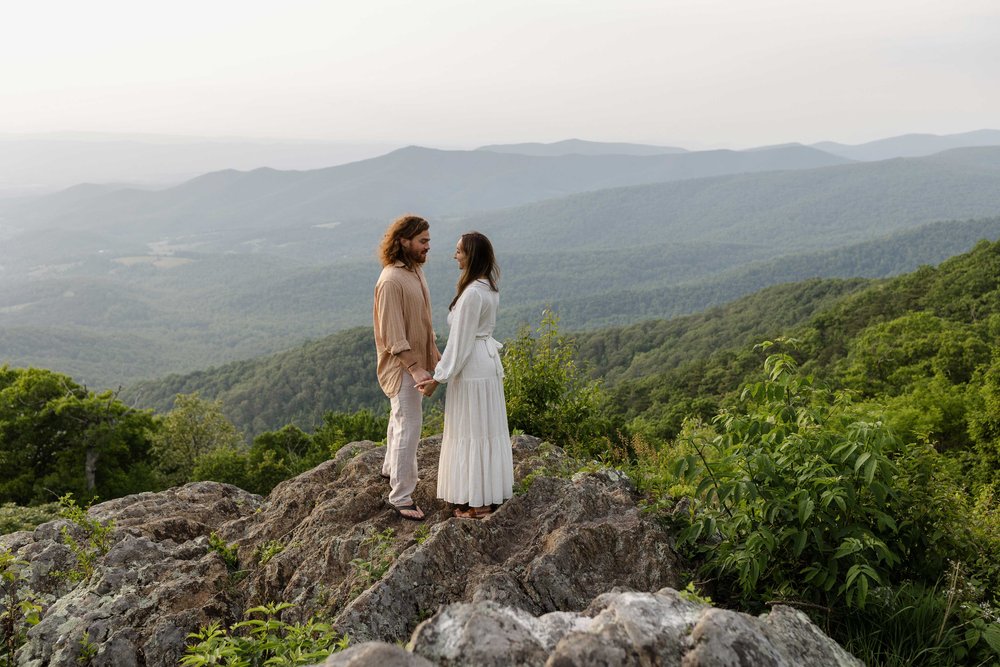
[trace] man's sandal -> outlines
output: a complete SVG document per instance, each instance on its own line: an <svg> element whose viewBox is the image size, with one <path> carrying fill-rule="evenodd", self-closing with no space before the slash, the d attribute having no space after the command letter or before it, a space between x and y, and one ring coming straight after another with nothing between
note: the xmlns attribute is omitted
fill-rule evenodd
<svg viewBox="0 0 1000 667"><path fill-rule="evenodd" d="M420 521L424 520L425 516L422 510L415 504L411 503L410 505L400 506L390 505L393 511L400 517L407 520L416 521ZM408 512L413 513L419 513L419 516L414 516L406 513Z"/></svg>

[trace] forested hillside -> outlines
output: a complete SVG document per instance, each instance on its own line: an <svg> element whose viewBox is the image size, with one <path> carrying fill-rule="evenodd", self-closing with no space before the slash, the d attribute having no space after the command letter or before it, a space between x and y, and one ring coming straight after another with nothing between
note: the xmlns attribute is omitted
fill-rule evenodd
<svg viewBox="0 0 1000 667"><path fill-rule="evenodd" d="M327 411L353 412L364 409L382 412L388 404L375 379L375 349L371 328L353 328L279 354L230 364L185 375L173 375L160 380L141 383L122 393L127 401L164 412L169 410L176 394L198 393L202 398L221 401L224 413L243 432L250 436L291 423L310 431L321 423Z"/></svg>
<svg viewBox="0 0 1000 667"><path fill-rule="evenodd" d="M738 273L731 280L708 286L612 295L603 311L573 309L574 300L564 300L556 310L563 330L576 330L584 360L593 365L593 373L613 388L620 381L662 371L720 350L750 345L759 340L782 334L834 300L866 283L862 279L798 281L816 275L848 276L867 273L882 276L944 259L951 249L963 250L986 234L994 238L1000 235L1000 218L962 223L935 223L913 232L833 252L776 262ZM124 396L145 406L167 409L175 393L199 392L207 398L221 399L227 415L242 429L251 434L292 422L306 429L316 424L326 410L381 409L385 404L374 382L374 351L368 326L342 332L273 356L228 364L223 367L141 383L126 389ZM521 326L537 326L544 305L533 308L508 306L510 292L517 290L524 280L514 275L504 281L500 336L512 337ZM629 326L580 331L580 322L595 323L629 306L648 315L650 320ZM708 303L727 303L700 314L666 320L653 318L679 305L691 312ZM728 303L734 296L764 286L768 275L779 275L790 283L769 288ZM525 287L526 291L548 289L558 295L558 282ZM446 327L438 331L446 337Z"/></svg>
<svg viewBox="0 0 1000 667"><path fill-rule="evenodd" d="M474 216L433 218L433 245L427 268L439 330L444 331L445 308L456 278L450 250L459 233L475 227L493 238L504 273L502 336L513 335L521 324L535 322L546 306L559 312L564 327L576 330L691 314L777 283L814 277L887 276L939 261L981 238L995 238L1000 200L1000 148L959 149L926 158L722 176L594 191ZM110 194L103 188L78 188L41 203L35 215L67 224L67 228L28 231L8 237L0 250L0 335L6 362L16 366L35 365L70 374L90 387L114 387L276 352L370 321L371 288L379 269L372 255L387 219L353 225L337 220L315 221L294 207L284 210L288 217L277 223L278 199L254 209L267 175L220 175L192 183L177 193L132 193L115 203L112 218L133 220L124 236L86 231L85 214ZM230 202L210 215L234 215L247 225L224 233L194 209L212 204L216 195ZM169 224L176 214L200 228L199 233L138 238L147 225ZM462 189L451 168L443 172L428 168L417 172L443 189ZM274 178L298 192L305 176L285 174ZM593 160L647 160L656 158L596 155ZM3 233L9 236L15 218L7 218ZM489 179L489 171L464 177ZM506 160L525 156L494 154Z"/></svg>
<svg viewBox="0 0 1000 667"><path fill-rule="evenodd" d="M176 394L197 393L206 399L221 400L224 413L243 431L251 435L292 423L307 430L319 424L325 411L385 410L388 404L376 383L374 345L370 327L348 330L286 352L185 375L176 375L155 381L144 382L127 389L122 395L131 402L162 411L168 410ZM622 329L607 329L579 335L582 358L594 365L592 373L599 377L607 374L609 381L620 371L612 360L662 346L669 340L669 348L678 359L702 356L712 350L753 341L799 323L832 300L867 283L863 280L843 281L816 281L775 287L708 312L668 321L653 321ZM679 333L676 340L662 330Z"/></svg>
<svg viewBox="0 0 1000 667"><path fill-rule="evenodd" d="M905 409L889 417L901 426L931 438L953 437L966 445L966 410L981 408L983 397L965 387L972 380L984 382L991 359L995 358L1000 322L1000 243L981 242L972 252L894 279L881 281L847 296L807 319L802 325L785 328L780 334L800 340L794 352L807 369L837 384L866 395L895 396ZM694 415L709 416L758 368L761 356L752 352L747 345L721 345L700 355L681 358L671 352L687 332L675 332L655 348L636 345L634 355L620 352L624 346L616 339L606 346L599 332L580 337L583 349L600 362L614 397L615 410L626 419L636 419L654 437L674 437L684 418ZM641 327L626 329L625 340L646 339L635 334ZM604 347L616 352L602 357ZM770 339L775 334L762 331Z"/></svg>
<svg viewBox="0 0 1000 667"><path fill-rule="evenodd" d="M777 258L751 260L747 246L734 245L727 256L721 247L712 252L705 248L676 245L669 248L649 247L638 249L627 258L624 253L594 253L593 268L581 282L593 286L590 293L574 296L569 289L558 291L568 275L575 275L565 261L552 261L545 281L532 283L511 275L508 286L537 296L535 304L526 306L512 305L505 315L516 323L532 322L545 304L553 304L565 326L577 330L599 328L647 319L676 317L721 304L772 285L818 277L886 277L912 270L924 264L935 264L968 249L978 240L1000 238L1000 218L933 223L908 231L827 251L785 255ZM608 256L628 261L634 275L631 287L624 287L610 275L602 284L600 270ZM657 270L664 276L674 275L677 270L690 270L689 275L670 285L657 285L655 279L642 279ZM517 264L524 260L516 254L513 259ZM557 268L566 269L561 276Z"/></svg>

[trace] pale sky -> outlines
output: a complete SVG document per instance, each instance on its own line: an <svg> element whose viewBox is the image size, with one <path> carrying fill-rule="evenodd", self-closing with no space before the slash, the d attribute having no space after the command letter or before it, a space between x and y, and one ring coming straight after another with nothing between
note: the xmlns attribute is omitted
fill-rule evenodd
<svg viewBox="0 0 1000 667"><path fill-rule="evenodd" d="M503 142L554 141L569 138L671 145L744 147L794 141L857 143L909 132L945 134L1000 127L1000 0L395 0L174 0L154 3L141 0L0 0L0 134L76 131L408 143L453 148Z"/></svg>

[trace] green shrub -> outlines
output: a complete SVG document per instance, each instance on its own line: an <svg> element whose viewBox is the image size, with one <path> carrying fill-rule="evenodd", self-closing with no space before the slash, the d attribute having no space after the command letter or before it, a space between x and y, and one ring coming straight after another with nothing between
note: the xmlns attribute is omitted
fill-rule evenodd
<svg viewBox="0 0 1000 667"><path fill-rule="evenodd" d="M393 546L394 529L387 528L383 531L369 533L362 541L360 546L365 553L365 557L356 557L350 561L350 565L354 569L357 580L350 594L352 598L383 577L396 559L396 553Z"/></svg>
<svg viewBox="0 0 1000 667"><path fill-rule="evenodd" d="M28 629L41 621L42 607L33 594L24 584L23 568L28 564L18 559L10 551L0 550L0 667L11 667L15 666L14 655L17 649L24 643Z"/></svg>
<svg viewBox="0 0 1000 667"><path fill-rule="evenodd" d="M70 571L53 571L52 575L65 577L72 582L78 582L88 580L94 572L95 565L98 559L107 553L111 546L115 526L112 521L104 522L90 518L88 514L91 502L81 508L69 493L59 499L60 508L59 515L75 526L75 530L71 531L68 525L64 525L61 530L62 542L67 545L76 558L76 566ZM82 539L76 535L82 532Z"/></svg>
<svg viewBox="0 0 1000 667"><path fill-rule="evenodd" d="M270 540L257 547L254 551L254 557L261 566L265 566L270 560L284 551L287 545L278 540Z"/></svg>
<svg viewBox="0 0 1000 667"><path fill-rule="evenodd" d="M329 625L312 618L304 623L288 623L280 619L280 613L295 606L286 602L255 607L246 612L246 620L233 624L228 630L216 622L187 636L196 642L189 645L179 664L183 667L200 667L208 665L238 665L244 667L316 665L334 652L348 648L348 638L338 636Z"/></svg>
<svg viewBox="0 0 1000 667"><path fill-rule="evenodd" d="M209 537L209 550L214 551L219 554L225 563L228 571L233 572L237 570L239 566L238 547L236 543L231 544L226 542L223 538L213 531Z"/></svg>
<svg viewBox="0 0 1000 667"><path fill-rule="evenodd" d="M0 535L7 534L23 530L32 530L37 526L57 518L59 514L59 503L50 503L34 506L21 506L14 503L3 503L0 507Z"/></svg>
<svg viewBox="0 0 1000 667"><path fill-rule="evenodd" d="M832 629L832 634L849 651L868 665L928 666L935 665L988 665L1000 660L1000 624L989 621L988 612L967 596L961 585L960 568L955 564L943 587L940 583L930 586L918 583L906 582L894 588L875 588L864 609L856 609Z"/></svg>
<svg viewBox="0 0 1000 667"><path fill-rule="evenodd" d="M227 445L200 454L195 459L191 474L191 481L200 481L209 480L217 482L231 484L245 490L257 492L253 487L248 470L249 464L247 454L243 449Z"/></svg>
<svg viewBox="0 0 1000 667"><path fill-rule="evenodd" d="M674 469L681 478L697 484L695 496L701 501L694 520L681 536L684 541L704 540L708 568L738 582L744 601L752 604L776 598L789 598L827 606L864 607L870 588L886 584L906 548L897 541L899 527L894 512L899 503L892 481L897 470L889 455L901 445L883 423L867 421L807 376L802 376L789 354L771 354L764 363L765 380L745 386L738 409L721 413L716 419L719 435L690 442L698 454L679 458Z"/></svg>
<svg viewBox="0 0 1000 667"><path fill-rule="evenodd" d="M313 434L314 450L322 456L313 466L334 455L347 443L368 440L379 442L385 439L388 423L388 415L379 416L366 408L353 413L337 412L330 411L324 414L323 423Z"/></svg>
<svg viewBox="0 0 1000 667"><path fill-rule="evenodd" d="M512 341L508 341L503 348L504 382L509 427L569 448L577 448L590 455L605 452L616 430L606 411L607 397L599 382L588 379L576 360L574 341L558 332L558 317L546 310L536 338L526 328Z"/></svg>

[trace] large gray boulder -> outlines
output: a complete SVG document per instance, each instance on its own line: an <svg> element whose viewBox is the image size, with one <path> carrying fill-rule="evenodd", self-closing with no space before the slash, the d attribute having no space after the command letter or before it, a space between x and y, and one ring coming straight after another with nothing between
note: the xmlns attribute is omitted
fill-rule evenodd
<svg viewBox="0 0 1000 667"><path fill-rule="evenodd" d="M758 618L683 599L674 589L666 588L656 592L619 592L602 594L580 613L556 612L534 617L520 609L505 607L489 602L452 604L416 628L408 648L414 655L446 667L585 666L740 667L859 667L863 664L827 637L801 612L783 605Z"/></svg>

